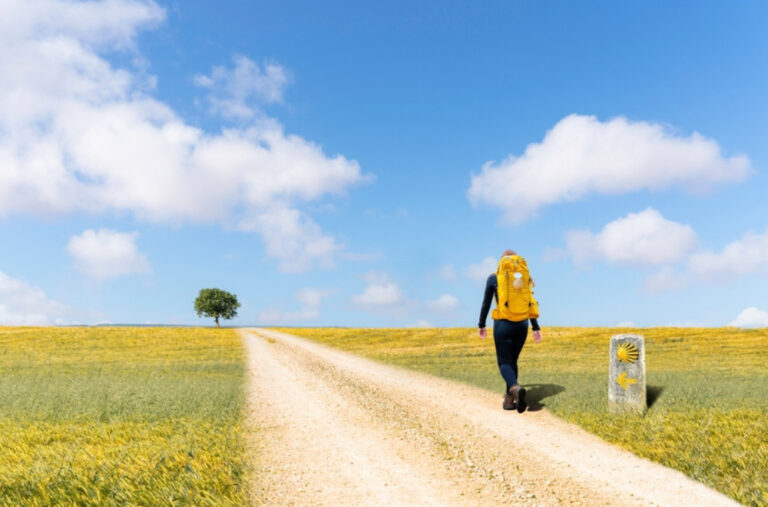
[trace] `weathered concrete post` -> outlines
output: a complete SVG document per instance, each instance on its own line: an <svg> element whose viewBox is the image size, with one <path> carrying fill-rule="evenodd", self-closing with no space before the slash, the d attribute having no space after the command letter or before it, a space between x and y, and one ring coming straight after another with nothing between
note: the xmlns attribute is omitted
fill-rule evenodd
<svg viewBox="0 0 768 507"><path fill-rule="evenodd" d="M643 335L619 334L612 337L610 341L609 392L609 410L614 413L625 412L643 413L647 409L646 386L646 375L644 341Z"/></svg>

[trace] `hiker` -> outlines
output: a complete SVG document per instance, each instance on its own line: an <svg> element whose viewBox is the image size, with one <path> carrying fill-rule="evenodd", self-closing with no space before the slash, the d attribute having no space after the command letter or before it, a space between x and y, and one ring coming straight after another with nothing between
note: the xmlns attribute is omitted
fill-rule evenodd
<svg viewBox="0 0 768 507"><path fill-rule="evenodd" d="M488 276L479 318L479 336L484 339L487 335L486 321L492 298L495 298L496 304L492 314L494 320L493 333L499 370L506 383L505 397L502 405L504 410L512 410L516 408L519 413L523 413L527 406L525 397L527 392L518 382L518 359L527 337L529 320L533 330L533 336L536 343L541 342L541 333L538 321L538 304L533 296L534 281L530 276L525 259L512 250L506 250L502 256L496 272Z"/></svg>

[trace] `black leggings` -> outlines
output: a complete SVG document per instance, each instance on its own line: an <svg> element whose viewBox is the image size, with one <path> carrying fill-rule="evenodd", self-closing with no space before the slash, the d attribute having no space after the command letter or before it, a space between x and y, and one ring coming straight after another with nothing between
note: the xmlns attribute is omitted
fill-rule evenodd
<svg viewBox="0 0 768 507"><path fill-rule="evenodd" d="M517 362L527 337L529 323L528 319L518 322L501 319L494 321L494 339L499 370L507 385L507 393L510 387L518 384L518 367Z"/></svg>

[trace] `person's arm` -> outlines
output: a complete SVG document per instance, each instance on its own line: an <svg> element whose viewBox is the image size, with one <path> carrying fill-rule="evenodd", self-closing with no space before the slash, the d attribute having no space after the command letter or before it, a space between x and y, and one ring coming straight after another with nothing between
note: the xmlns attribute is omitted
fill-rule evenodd
<svg viewBox="0 0 768 507"><path fill-rule="evenodd" d="M487 316L489 312L492 298L496 295L497 280L495 274L491 274L487 280L482 304L480 314L478 326L481 330L486 327Z"/></svg>
<svg viewBox="0 0 768 507"><path fill-rule="evenodd" d="M536 343L540 343L542 338L542 336L539 324L537 318L532 318L530 320L533 331L533 336L535 344Z"/></svg>

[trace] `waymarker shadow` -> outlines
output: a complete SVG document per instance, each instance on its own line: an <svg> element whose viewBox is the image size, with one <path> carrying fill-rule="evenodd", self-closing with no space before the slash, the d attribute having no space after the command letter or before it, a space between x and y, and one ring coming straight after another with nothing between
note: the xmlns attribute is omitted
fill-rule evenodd
<svg viewBox="0 0 768 507"><path fill-rule="evenodd" d="M650 408L657 400L661 394L664 390L664 386L652 385L647 385L646 395L647 407Z"/></svg>
<svg viewBox="0 0 768 507"><path fill-rule="evenodd" d="M525 386L526 392L526 399L529 411L536 411L540 410L546 405L541 402L548 397L554 396L565 391L566 390L564 386L555 384L532 384Z"/></svg>

